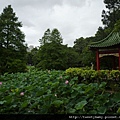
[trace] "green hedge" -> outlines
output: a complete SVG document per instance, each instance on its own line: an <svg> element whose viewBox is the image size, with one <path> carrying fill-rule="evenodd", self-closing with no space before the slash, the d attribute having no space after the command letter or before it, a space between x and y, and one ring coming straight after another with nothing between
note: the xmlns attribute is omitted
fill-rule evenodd
<svg viewBox="0 0 120 120"><path fill-rule="evenodd" d="M107 83L106 87L111 89L114 90L119 90L120 80L120 71L118 70L98 70L100 71L92 70L88 69L87 71L87 69L77 68L70 68L66 70L66 74L68 75L72 78L77 77L78 79L78 81L76 82L81 83L91 83L96 82L100 83L103 82L107 82Z"/></svg>
<svg viewBox="0 0 120 120"><path fill-rule="evenodd" d="M98 70L100 71L93 70L89 70L85 69L87 70L80 68L70 68L66 70L66 74L72 77L77 77L75 76L80 77L81 77L81 80L84 80L82 79L89 81L87 82L91 82L91 80L105 81L108 80L115 80L119 81L120 75L120 71L118 70L110 70L112 71L108 70Z"/></svg>

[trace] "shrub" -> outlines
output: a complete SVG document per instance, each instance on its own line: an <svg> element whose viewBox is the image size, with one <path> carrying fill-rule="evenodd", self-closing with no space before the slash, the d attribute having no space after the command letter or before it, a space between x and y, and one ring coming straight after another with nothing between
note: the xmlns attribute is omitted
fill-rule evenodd
<svg viewBox="0 0 120 120"><path fill-rule="evenodd" d="M100 83L103 82L107 82L107 83L106 87L111 89L114 90L120 90L118 89L120 85L119 81L120 79L120 71L118 70L111 70L113 71L107 70L101 70L97 71L88 69L76 68L70 68L65 71L67 75L69 75L71 78L76 77L78 78L78 83L89 83L96 82Z"/></svg>

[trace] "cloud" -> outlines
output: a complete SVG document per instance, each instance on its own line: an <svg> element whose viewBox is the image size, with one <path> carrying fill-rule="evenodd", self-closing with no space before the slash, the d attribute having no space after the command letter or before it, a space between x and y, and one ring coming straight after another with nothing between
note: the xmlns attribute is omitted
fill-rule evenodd
<svg viewBox="0 0 120 120"><path fill-rule="evenodd" d="M21 30L25 33L26 37L26 39L25 39L28 44L29 45L33 44L35 46L39 46L39 42L38 41L43 35L45 31L49 28L52 30L53 28L57 28L60 32L63 38L64 44L68 44L69 46L73 46L74 41L78 38L81 37L86 37L93 36L97 30L100 25L101 27L101 15L103 8L104 10L104 5L102 0L2 0L0 5L0 9L1 13L3 9L4 8L10 4L11 4L13 9L17 16L19 21L22 21L23 26Z"/></svg>

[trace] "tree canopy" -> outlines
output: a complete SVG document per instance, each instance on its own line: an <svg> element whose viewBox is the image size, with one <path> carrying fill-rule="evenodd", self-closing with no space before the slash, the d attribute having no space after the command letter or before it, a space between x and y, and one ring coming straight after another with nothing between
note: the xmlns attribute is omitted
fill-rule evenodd
<svg viewBox="0 0 120 120"><path fill-rule="evenodd" d="M5 7L3 10L2 14L0 16L0 73L10 72L9 73L20 71L24 71L26 67L25 64L26 47L24 44L25 40L25 36L20 29L21 26L22 28L22 23L18 21L18 17L16 17L16 15L11 6L12 5L8 5L8 7Z"/></svg>
<svg viewBox="0 0 120 120"><path fill-rule="evenodd" d="M40 45L43 45L47 43L52 43L50 42L55 43L63 43L63 40L61 34L58 30L59 29L54 28L51 33L50 29L47 29L44 34L44 35L40 40L39 38Z"/></svg>
<svg viewBox="0 0 120 120"><path fill-rule="evenodd" d="M58 30L58 28L57 30L56 28L51 31L53 32L50 32L50 29L47 29L44 34L42 38L41 40L40 38L40 43L41 45L38 52L38 64L36 66L41 69L50 69L63 70L69 67L71 67L77 65L78 65L79 60L79 56L77 52L74 52L76 51L72 48L66 46L68 45L62 45L63 40L61 34Z"/></svg>

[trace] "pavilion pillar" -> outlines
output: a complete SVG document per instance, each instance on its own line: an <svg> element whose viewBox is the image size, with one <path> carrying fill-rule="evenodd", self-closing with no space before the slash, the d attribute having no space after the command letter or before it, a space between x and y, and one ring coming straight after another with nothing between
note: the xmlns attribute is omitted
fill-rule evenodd
<svg viewBox="0 0 120 120"><path fill-rule="evenodd" d="M120 69L120 48L119 50L119 71Z"/></svg>
<svg viewBox="0 0 120 120"><path fill-rule="evenodd" d="M100 62L99 55L99 51L97 49L96 54L96 60L97 70L100 70Z"/></svg>

